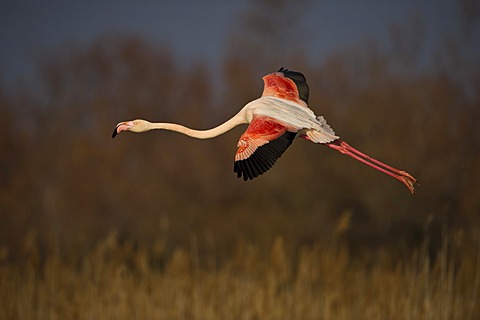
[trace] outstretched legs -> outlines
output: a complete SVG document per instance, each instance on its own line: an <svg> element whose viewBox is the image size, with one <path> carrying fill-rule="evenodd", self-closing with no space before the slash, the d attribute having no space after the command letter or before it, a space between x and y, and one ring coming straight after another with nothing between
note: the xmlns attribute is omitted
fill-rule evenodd
<svg viewBox="0 0 480 320"><path fill-rule="evenodd" d="M348 143L338 140L334 141L326 144L327 146L353 158L365 164L390 176L400 181L405 184L412 194L415 192L414 186L418 181L411 175L403 170L399 170L377 160L363 153L352 147Z"/></svg>

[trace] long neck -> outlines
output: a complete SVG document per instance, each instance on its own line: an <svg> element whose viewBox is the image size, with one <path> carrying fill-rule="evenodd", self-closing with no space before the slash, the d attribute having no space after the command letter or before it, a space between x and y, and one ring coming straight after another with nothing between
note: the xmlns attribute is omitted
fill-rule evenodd
<svg viewBox="0 0 480 320"><path fill-rule="evenodd" d="M215 137L220 135L226 132L239 125L248 123L242 111L240 112L230 119L222 124L214 128L207 130L197 130L186 127L178 124L170 123L151 123L151 129L160 129L173 131L181 133L186 135L192 137L200 139L207 139Z"/></svg>

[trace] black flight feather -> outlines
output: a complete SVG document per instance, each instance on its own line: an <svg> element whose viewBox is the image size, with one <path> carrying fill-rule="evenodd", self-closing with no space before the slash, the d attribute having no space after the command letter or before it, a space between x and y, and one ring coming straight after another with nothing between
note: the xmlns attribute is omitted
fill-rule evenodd
<svg viewBox="0 0 480 320"><path fill-rule="evenodd" d="M282 67L277 71L283 73L285 77L289 78L290 79L296 84L300 99L304 101L304 102L308 104L309 94L309 87L303 74L299 72L291 71Z"/></svg>
<svg viewBox="0 0 480 320"><path fill-rule="evenodd" d="M268 143L257 148L252 155L246 159L237 161L234 164L234 172L237 173L238 179L243 177L244 181L253 179L253 178L257 177L270 169L291 144L296 135L295 132L286 131L282 136Z"/></svg>

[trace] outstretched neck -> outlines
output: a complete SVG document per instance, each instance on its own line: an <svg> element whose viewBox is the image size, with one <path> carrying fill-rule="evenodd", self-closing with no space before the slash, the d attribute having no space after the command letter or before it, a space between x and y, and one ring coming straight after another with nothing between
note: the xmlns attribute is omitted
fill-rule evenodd
<svg viewBox="0 0 480 320"><path fill-rule="evenodd" d="M207 139L215 137L220 135L230 130L239 125L248 123L245 116L240 112L230 119L224 123L214 128L206 130L197 130L186 127L182 125L171 123L151 123L151 129L155 129L168 130L178 132L194 138L203 139Z"/></svg>

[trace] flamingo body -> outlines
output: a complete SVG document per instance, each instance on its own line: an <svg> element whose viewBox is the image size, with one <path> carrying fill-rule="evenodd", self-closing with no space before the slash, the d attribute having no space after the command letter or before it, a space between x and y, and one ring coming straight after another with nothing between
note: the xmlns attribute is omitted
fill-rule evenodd
<svg viewBox="0 0 480 320"><path fill-rule="evenodd" d="M215 137L241 124L249 124L248 128L242 135L238 141L234 164L234 171L238 177L248 181L268 171L291 144L295 137L301 137L315 143L323 144L355 159L404 183L413 194L416 179L405 171L399 170L385 164L359 151L340 139L322 116L316 116L312 110L308 108L309 87L303 74L281 68L276 72L263 76L264 89L261 97L248 103L233 117L217 127L207 130L197 130L173 123L153 123L140 119L118 123L111 137L123 131L142 132L157 129L176 131L195 138L206 139Z"/></svg>

